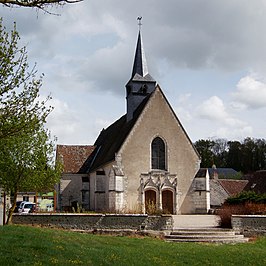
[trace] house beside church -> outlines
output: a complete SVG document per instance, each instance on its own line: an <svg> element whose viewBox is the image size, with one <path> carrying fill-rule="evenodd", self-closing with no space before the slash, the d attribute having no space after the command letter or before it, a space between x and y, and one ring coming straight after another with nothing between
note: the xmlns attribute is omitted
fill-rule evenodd
<svg viewBox="0 0 266 266"><path fill-rule="evenodd" d="M65 169L60 183L57 187L58 200L57 205L61 210L70 208L78 204L88 210L115 212L131 212L146 213L154 208L165 213L179 214L202 213L207 213L210 207L209 190L209 184L205 175L198 173L200 166L200 156L167 99L162 89L153 77L149 74L143 48L141 32L139 31L132 73L126 87L126 97L127 109L125 114L107 128L102 130L93 145L83 146L57 145L57 159L63 163Z"/></svg>
<svg viewBox="0 0 266 266"><path fill-rule="evenodd" d="M239 174L238 172L231 168L216 168L215 164L212 168L208 168L208 170L210 177L210 208L213 210L220 208L226 200L227 198L235 196L243 191L246 186L247 186L249 180L237 179Z"/></svg>

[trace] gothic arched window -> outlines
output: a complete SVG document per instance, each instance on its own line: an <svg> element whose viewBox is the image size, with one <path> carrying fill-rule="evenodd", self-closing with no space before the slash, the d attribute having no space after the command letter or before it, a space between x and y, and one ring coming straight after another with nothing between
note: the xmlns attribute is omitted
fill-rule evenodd
<svg viewBox="0 0 266 266"><path fill-rule="evenodd" d="M157 137L152 141L151 148L152 169L155 169L166 170L166 150L164 141L159 137Z"/></svg>

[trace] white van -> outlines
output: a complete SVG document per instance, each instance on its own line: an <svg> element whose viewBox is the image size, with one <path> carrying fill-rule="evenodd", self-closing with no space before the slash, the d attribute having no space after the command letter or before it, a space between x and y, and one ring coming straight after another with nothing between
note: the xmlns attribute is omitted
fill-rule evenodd
<svg viewBox="0 0 266 266"><path fill-rule="evenodd" d="M23 201L23 203L22 201L18 210L18 212L22 214L25 213L30 213L35 212L36 206L36 204L35 203Z"/></svg>

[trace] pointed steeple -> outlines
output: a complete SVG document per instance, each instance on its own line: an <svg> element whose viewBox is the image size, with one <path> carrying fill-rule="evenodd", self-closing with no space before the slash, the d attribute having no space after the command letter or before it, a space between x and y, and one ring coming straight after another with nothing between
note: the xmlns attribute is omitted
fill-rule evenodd
<svg viewBox="0 0 266 266"><path fill-rule="evenodd" d="M148 71L147 63L143 47L140 29L139 31L136 48L131 78L126 86L127 111L127 119L128 121L132 119L134 115L134 112L143 100L148 96L154 91L156 85L156 81L152 78Z"/></svg>
<svg viewBox="0 0 266 266"><path fill-rule="evenodd" d="M139 29L139 31L137 43L136 49L135 56L132 73L132 78L136 75L134 74L138 74L143 77L144 77L148 74L148 70L147 63L143 46L142 42L141 33Z"/></svg>

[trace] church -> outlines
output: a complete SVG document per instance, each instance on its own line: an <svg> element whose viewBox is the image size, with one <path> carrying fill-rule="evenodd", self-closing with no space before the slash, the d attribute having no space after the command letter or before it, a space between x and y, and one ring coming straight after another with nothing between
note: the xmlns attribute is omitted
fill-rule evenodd
<svg viewBox="0 0 266 266"><path fill-rule="evenodd" d="M128 213L157 213L178 214L207 213L209 209L209 183L208 176L200 170L200 157L193 144L156 80L149 74L143 46L141 32L139 29L132 73L126 85L126 114L121 117L108 127L100 132L98 137L93 145L58 145L56 158L63 163L64 170L61 180L57 187L57 206L59 210L67 210L79 206L87 210L99 212Z"/></svg>

